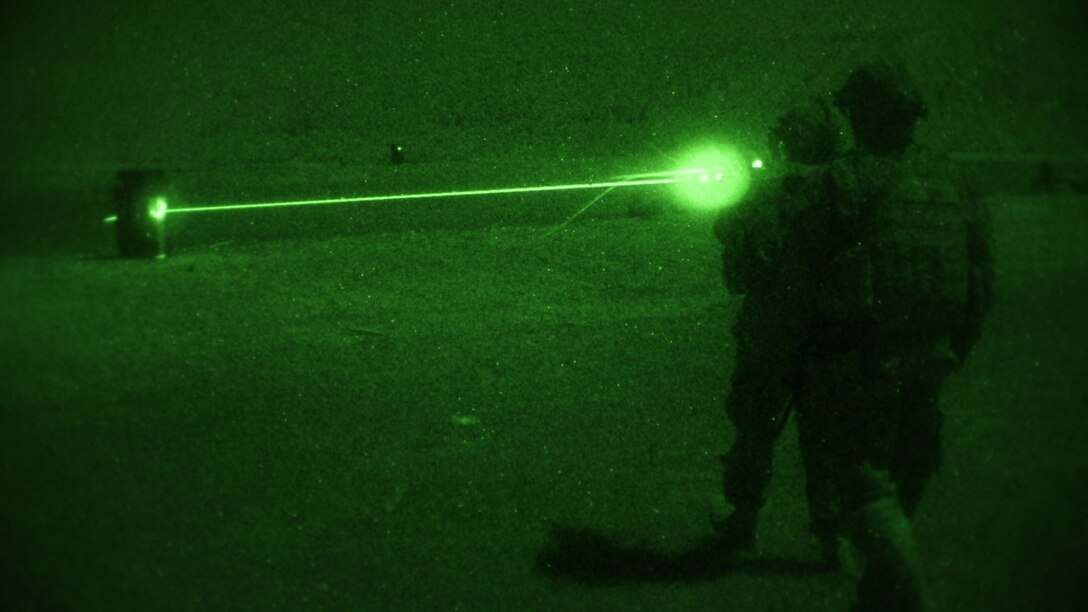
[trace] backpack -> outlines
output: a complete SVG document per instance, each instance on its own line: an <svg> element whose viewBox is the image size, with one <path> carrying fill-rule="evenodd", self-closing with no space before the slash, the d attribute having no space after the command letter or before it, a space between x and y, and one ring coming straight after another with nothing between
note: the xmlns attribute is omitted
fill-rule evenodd
<svg viewBox="0 0 1088 612"><path fill-rule="evenodd" d="M955 183L937 166L852 155L836 161L829 170L833 187L828 212L842 232L842 240L820 267L815 309L826 319L845 321L868 320L882 336L908 339L949 335L962 327L968 307L968 295L972 277L967 228L968 211Z"/></svg>

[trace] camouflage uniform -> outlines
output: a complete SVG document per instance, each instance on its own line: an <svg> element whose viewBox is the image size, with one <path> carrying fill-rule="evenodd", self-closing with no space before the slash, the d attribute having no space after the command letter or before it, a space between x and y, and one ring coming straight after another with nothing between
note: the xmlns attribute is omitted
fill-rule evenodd
<svg viewBox="0 0 1088 612"><path fill-rule="evenodd" d="M919 610L929 607L908 518L918 505L925 483L941 464L939 393L949 373L960 367L980 333L982 319L992 302L992 265L989 250L988 220L981 204L954 185L946 161L929 159L904 146L922 107L904 111L909 98L894 89L900 77L883 65L858 69L850 78L839 101L867 146L835 162L823 178L822 201L804 212L786 235L805 252L806 275L814 280L813 318L806 332L796 407L802 448L818 456L840 503L843 530L867 560L858 590L858 609Z"/></svg>

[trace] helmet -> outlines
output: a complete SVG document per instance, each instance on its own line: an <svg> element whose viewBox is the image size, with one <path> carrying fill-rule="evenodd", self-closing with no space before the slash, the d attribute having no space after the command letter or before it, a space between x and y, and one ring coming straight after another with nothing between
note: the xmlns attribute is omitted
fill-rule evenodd
<svg viewBox="0 0 1088 612"><path fill-rule="evenodd" d="M769 144L772 151L777 151L784 160L807 164L820 164L829 162L835 155L840 145L842 130L833 117L833 111L821 98L809 98L781 116L770 131Z"/></svg>
<svg viewBox="0 0 1088 612"><path fill-rule="evenodd" d="M858 146L878 154L896 154L904 152L912 139L915 124L927 115L927 109L904 66L882 61L856 67L850 74L846 82L834 95L835 106L849 119Z"/></svg>

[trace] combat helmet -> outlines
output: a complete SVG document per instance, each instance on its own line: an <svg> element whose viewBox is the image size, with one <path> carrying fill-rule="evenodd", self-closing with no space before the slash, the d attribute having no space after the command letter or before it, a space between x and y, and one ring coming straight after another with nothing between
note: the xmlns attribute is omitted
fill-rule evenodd
<svg viewBox="0 0 1088 612"><path fill-rule="evenodd" d="M834 95L835 106L849 119L857 147L878 155L895 157L904 153L912 141L914 128L919 120L926 117L927 109L910 76L904 66L883 61L859 66L852 70L846 82Z"/></svg>
<svg viewBox="0 0 1088 612"><path fill-rule="evenodd" d="M834 111L823 99L813 97L805 100L782 115L769 132L769 144L771 151L775 151L781 157L780 161L817 165L830 162L841 150L844 127Z"/></svg>

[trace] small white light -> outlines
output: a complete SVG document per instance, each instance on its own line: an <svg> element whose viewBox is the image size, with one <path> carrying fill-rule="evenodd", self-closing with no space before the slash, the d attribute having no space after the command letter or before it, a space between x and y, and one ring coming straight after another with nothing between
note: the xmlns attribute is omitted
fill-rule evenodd
<svg viewBox="0 0 1088 612"><path fill-rule="evenodd" d="M763 168L763 164L762 160L756 159L756 160L752 162L752 168L759 169Z"/></svg>

